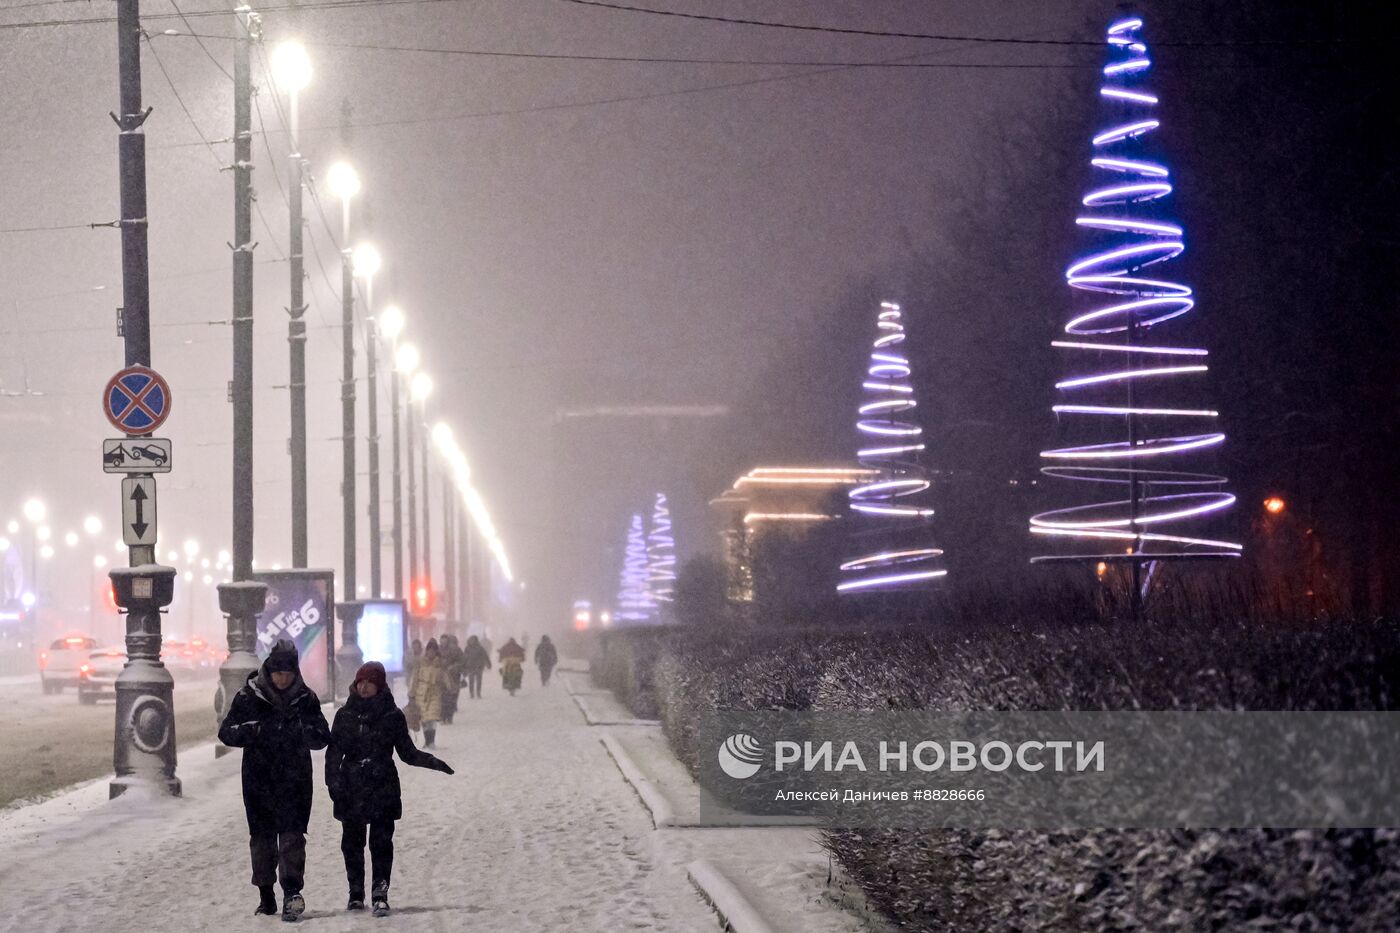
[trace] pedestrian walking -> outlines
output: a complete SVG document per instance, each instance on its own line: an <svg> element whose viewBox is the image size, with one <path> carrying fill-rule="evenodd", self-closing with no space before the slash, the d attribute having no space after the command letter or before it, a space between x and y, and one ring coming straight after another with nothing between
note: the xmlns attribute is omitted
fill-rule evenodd
<svg viewBox="0 0 1400 933"><path fill-rule="evenodd" d="M444 635L444 643L441 649L441 660L444 671L445 682L443 701L443 723L451 725L458 707L464 666L464 653L455 635Z"/></svg>
<svg viewBox="0 0 1400 933"><path fill-rule="evenodd" d="M480 698L483 675L484 670L492 667L488 650L482 644L477 636L473 635L468 638L467 643L463 651L463 668L467 683L470 698Z"/></svg>
<svg viewBox="0 0 1400 933"><path fill-rule="evenodd" d="M345 706L336 713L325 761L325 781L334 805L334 816L342 825L341 850L344 858L348 890L347 911L365 909L365 847L368 840L371 863L371 904L374 915L382 917L389 913L388 895L393 863L395 821L402 819L402 793L394 758L395 752L405 764L453 774L455 770L435 756L414 746L404 714L394 702L383 665L372 660L359 668Z"/></svg>
<svg viewBox="0 0 1400 933"><path fill-rule="evenodd" d="M522 686L523 666L526 655L523 649L513 637L498 651L503 686L512 696Z"/></svg>
<svg viewBox="0 0 1400 933"><path fill-rule="evenodd" d="M437 726L443 716L443 695L446 682L440 655L440 649L436 639L429 639L425 646L421 660L415 667L408 683L408 691L410 703L417 706L424 734L424 747L430 749L435 748L435 738Z"/></svg>
<svg viewBox="0 0 1400 933"><path fill-rule="evenodd" d="M557 650L548 635L543 635L535 650L534 661L540 672L542 685L548 685L552 671L558 662Z"/></svg>
<svg viewBox="0 0 1400 933"><path fill-rule="evenodd" d="M310 751L328 746L329 729L316 694L302 681L296 647L289 639L279 639L261 666L236 694L219 729L218 738L226 746L242 748L242 791L249 834L253 884L259 889L260 901L255 914L276 914L274 886L279 880L283 891L282 921L297 922L306 908L302 892L305 869L305 838L312 806L312 767Z"/></svg>

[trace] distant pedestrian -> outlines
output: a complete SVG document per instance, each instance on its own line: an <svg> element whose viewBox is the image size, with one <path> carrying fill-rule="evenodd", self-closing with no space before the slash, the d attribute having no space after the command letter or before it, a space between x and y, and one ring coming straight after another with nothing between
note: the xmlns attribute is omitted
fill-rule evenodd
<svg viewBox="0 0 1400 933"><path fill-rule="evenodd" d="M434 749L437 725L443 714L443 694L446 683L440 655L439 645L435 639L429 639L424 648L422 659L415 667L408 684L409 701L418 707L425 741L425 748Z"/></svg>
<svg viewBox="0 0 1400 933"><path fill-rule="evenodd" d="M394 852L393 841L396 820L402 817L401 785L393 758L395 751L405 764L453 774L453 769L438 758L414 747L404 715L395 704L382 664L372 661L360 666L345 706L336 713L325 761L325 780L334 805L334 817L342 823L342 847L349 893L346 910L363 910L365 905L365 849L367 837L371 859L371 904L375 916L385 916L389 911L388 897Z"/></svg>
<svg viewBox="0 0 1400 933"><path fill-rule="evenodd" d="M464 650L459 646L455 635L448 634L444 636L441 652L441 662L443 667L445 683L443 698L443 723L451 725L458 706L464 667Z"/></svg>
<svg viewBox="0 0 1400 933"><path fill-rule="evenodd" d="M329 730L317 696L302 680L296 647L289 639L278 640L267 658L234 697L218 733L221 743L242 749L242 790L249 833L253 884L259 888L260 902L255 914L277 913L274 885L279 879L284 894L282 920L295 923L304 911L305 838L312 806L312 767L310 751L327 747Z"/></svg>
<svg viewBox="0 0 1400 933"><path fill-rule="evenodd" d="M539 669L541 677L542 685L548 685L552 671L558 662L557 650L548 635L543 635L534 652L534 662Z"/></svg>
<svg viewBox="0 0 1400 933"><path fill-rule="evenodd" d="M526 656L524 649L512 638L498 651L503 686L512 696L522 685L522 666Z"/></svg>
<svg viewBox="0 0 1400 933"><path fill-rule="evenodd" d="M492 667L488 650L482 644L478 637L474 635L468 638L467 643L463 651L463 666L470 698L480 698L483 675L484 670Z"/></svg>

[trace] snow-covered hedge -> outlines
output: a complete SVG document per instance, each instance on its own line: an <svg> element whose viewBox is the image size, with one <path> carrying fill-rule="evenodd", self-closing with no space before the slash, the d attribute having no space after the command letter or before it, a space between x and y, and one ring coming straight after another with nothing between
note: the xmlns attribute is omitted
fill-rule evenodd
<svg viewBox="0 0 1400 933"><path fill-rule="evenodd" d="M1233 624L1201 614L1133 626L1053 622L923 626L720 626L612 636L605 684L626 684L624 698L639 715L658 715L678 756L694 771L698 758L693 725L704 709L1080 709L1394 709L1400 707L1400 626L1385 620ZM1391 929L1400 908L1400 841L1394 831L1148 831L1044 832L847 830L827 833L828 848L900 927L918 930L1017 929L1226 929L1252 923L1291 929Z"/></svg>

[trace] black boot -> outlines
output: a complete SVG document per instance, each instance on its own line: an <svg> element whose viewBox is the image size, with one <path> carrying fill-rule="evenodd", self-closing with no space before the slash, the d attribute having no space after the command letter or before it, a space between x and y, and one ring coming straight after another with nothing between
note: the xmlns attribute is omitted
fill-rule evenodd
<svg viewBox="0 0 1400 933"><path fill-rule="evenodd" d="M379 882L374 885L372 896L372 910L374 917L383 917L388 915L390 911L389 904L387 898L388 886L388 882Z"/></svg>
<svg viewBox="0 0 1400 933"><path fill-rule="evenodd" d="M278 911L278 909L273 885L259 886L260 903L255 911L255 915L275 915Z"/></svg>
<svg viewBox="0 0 1400 933"><path fill-rule="evenodd" d="M365 910L365 900L363 890L358 891L352 890L349 894L346 910L351 911Z"/></svg>
<svg viewBox="0 0 1400 933"><path fill-rule="evenodd" d="M299 921L305 909L305 903L301 894L298 892L285 895L282 912L282 921L294 923Z"/></svg>
<svg viewBox="0 0 1400 933"><path fill-rule="evenodd" d="M424 732L425 738L425 748L430 749L435 749L435 738L436 730L425 728Z"/></svg>

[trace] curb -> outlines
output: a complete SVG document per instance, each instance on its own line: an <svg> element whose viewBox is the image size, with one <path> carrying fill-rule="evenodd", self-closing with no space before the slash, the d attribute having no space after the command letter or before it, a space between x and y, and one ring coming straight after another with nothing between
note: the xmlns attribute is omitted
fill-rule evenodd
<svg viewBox="0 0 1400 933"><path fill-rule="evenodd" d="M595 691L591 693L582 693L569 689L567 691L579 709L587 725L592 726L660 726L660 720L638 719L633 718L625 719L600 719L595 717L592 711L581 697L589 695L611 695L604 691Z"/></svg>
<svg viewBox="0 0 1400 933"><path fill-rule="evenodd" d="M619 742L610 733L604 732L601 737L601 741L621 773L625 781L630 784L650 813L654 828L669 828L677 825L675 813L670 803L653 783L643 773Z"/></svg>
<svg viewBox="0 0 1400 933"><path fill-rule="evenodd" d="M733 884L710 860L701 858L692 862L686 868L688 877L703 899L709 903L719 917L722 928L733 933L773 933L773 928L767 923Z"/></svg>

